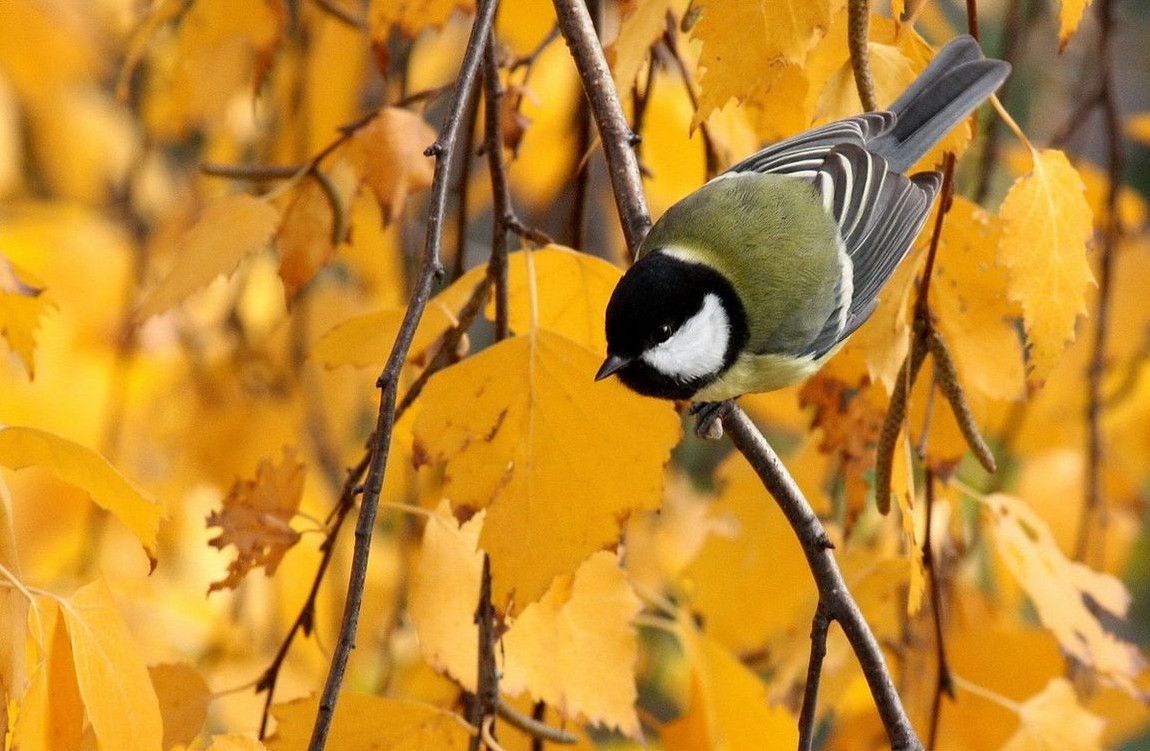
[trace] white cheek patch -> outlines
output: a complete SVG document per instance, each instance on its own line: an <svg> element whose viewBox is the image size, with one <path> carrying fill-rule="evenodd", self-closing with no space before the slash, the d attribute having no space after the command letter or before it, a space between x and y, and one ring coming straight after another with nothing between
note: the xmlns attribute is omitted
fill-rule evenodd
<svg viewBox="0 0 1150 751"><path fill-rule="evenodd" d="M665 375L680 381L688 381L717 373L723 368L730 335L730 325L728 317L717 295L709 293L704 299L701 309L681 326L668 340L645 351L641 357L646 363Z"/></svg>

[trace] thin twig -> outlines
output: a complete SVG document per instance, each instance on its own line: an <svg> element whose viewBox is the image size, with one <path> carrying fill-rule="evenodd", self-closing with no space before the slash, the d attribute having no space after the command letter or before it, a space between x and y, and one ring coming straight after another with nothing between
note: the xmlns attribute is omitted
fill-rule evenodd
<svg viewBox="0 0 1150 751"><path fill-rule="evenodd" d="M498 639L496 632L495 609L492 603L490 557L484 554L480 592L474 616L477 627L477 689L474 701L469 703L467 720L473 727L486 729L489 737L494 740L494 717L497 713L499 704L498 673L495 652L495 646ZM473 735L470 740L469 751L479 751L481 738Z"/></svg>
<svg viewBox="0 0 1150 751"><path fill-rule="evenodd" d="M937 669L936 683L932 699L930 722L927 737L927 750L932 751L936 745L941 709L941 701L944 693L953 700L955 696L954 685L946 653L944 634L942 623L942 595L939 583L939 575L934 557L932 538L933 521L932 516L935 499L935 486L936 478L933 470L928 465L925 470L924 482L926 498L925 531L922 549L922 559L930 594L932 617L934 632Z"/></svg>
<svg viewBox="0 0 1150 751"><path fill-rule="evenodd" d="M573 745L579 742L579 737L573 733L547 725L542 721L542 717L528 716L520 712L514 707L500 699L497 708L499 716L509 724L521 730L531 736L533 745L538 742L541 749L543 741L566 745ZM534 707L533 714L541 714L546 708L546 704L542 702L537 702Z"/></svg>
<svg viewBox="0 0 1150 751"><path fill-rule="evenodd" d="M735 446L745 457L775 500L797 536L818 589L820 602L826 617L840 624L859 662L894 751L922 751L922 745L911 724L893 682L880 646L846 585L832 552L832 546L822 524L777 455L763 436L741 409L735 407L723 420L723 427Z"/></svg>
<svg viewBox="0 0 1150 751"><path fill-rule="evenodd" d="M1085 500L1081 514L1074 554L1075 560L1084 561L1091 547L1093 524L1099 521L1094 549L1100 556L1104 546L1105 520L1105 502L1102 478L1103 442L1101 415L1103 404L1102 384L1106 371L1106 344L1109 331L1113 288L1113 268L1123 230L1118 205L1125 159L1121 114L1118 109L1111 58L1111 41L1114 24L1113 0L1101 0L1097 6L1099 24L1097 58L1101 67L1101 102L1108 142L1108 189L1106 199L1106 223L1103 233L1098 284L1098 299L1090 361L1087 377L1088 383L1086 416L1088 435Z"/></svg>
<svg viewBox="0 0 1150 751"><path fill-rule="evenodd" d="M962 390L958 377L957 369L946 343L939 333L932 327L927 338L927 342L934 361L937 384L951 406L954 416L968 446L986 471L993 474L997 468L994 456L976 425L972 412Z"/></svg>
<svg viewBox="0 0 1150 751"><path fill-rule="evenodd" d="M495 340L500 341L509 336L508 251L507 233L509 223L516 221L512 207L504 160L501 109L503 90L499 75L494 35L485 49L485 92L486 146L493 199L493 219L491 253L489 264L489 277L493 281L495 304Z"/></svg>
<svg viewBox="0 0 1150 751"><path fill-rule="evenodd" d="M332 518L328 522L329 531L320 548L321 558L307 596L304 602L271 662L255 685L256 693L267 691L262 711L259 730L259 740L263 739L266 735L270 711L278 678L289 651L297 635L302 632L305 636L311 633L314 623L315 605L319 590L332 558L339 533L348 514L353 507L360 479L367 469L372 454L368 449L358 464L349 470Z"/></svg>
<svg viewBox="0 0 1150 751"><path fill-rule="evenodd" d="M869 0L848 0L848 43L853 73L861 103L864 111L872 111L877 109L874 80L869 63Z"/></svg>
<svg viewBox="0 0 1150 751"><path fill-rule="evenodd" d="M634 138L626 122L618 95L588 11L582 0L554 0L559 26L574 59L598 128L625 240L632 257L651 224L644 196L637 158L633 152Z"/></svg>
<svg viewBox="0 0 1150 751"><path fill-rule="evenodd" d="M470 183L471 164L475 155L473 145L475 129L479 110L478 103L478 92L481 81L477 78L473 85L473 90L470 96L468 109L464 117L459 160L459 173L457 187L456 232L456 250L452 278L457 278L463 275L465 268L465 260L468 235L468 198Z"/></svg>
<svg viewBox="0 0 1150 751"><path fill-rule="evenodd" d="M988 194L992 176L997 165L1003 124L1000 119L991 117L986 124L982 146L978 155L978 165L975 171L977 181L971 197L974 202L981 204ZM1014 65L1023 40L1033 25L1021 22L1027 0L1008 0L1005 16L1002 24L1003 34L1003 46L998 57L1010 64ZM1009 76L997 93L1004 102L1010 98L1016 76Z"/></svg>
<svg viewBox="0 0 1150 751"><path fill-rule="evenodd" d="M375 439L355 535L355 546L342 624L309 746L309 751L322 751L325 747L350 653L354 646L359 614L362 603L372 538L396 416L396 398L400 374L421 317L430 297L434 283L443 273L440 252L442 241L449 167L464 113L467 109L481 61L482 51L491 30L497 0L480 0L461 65L453 101L439 137L424 153L437 157L432 184L425 247L418 275L407 310L388 360L377 382L381 392Z"/></svg>
<svg viewBox="0 0 1150 751"><path fill-rule="evenodd" d="M815 717L822 670L822 665L826 652L826 645L831 619L820 601L812 618L811 643L807 675L799 717L799 751L812 751L815 737Z"/></svg>

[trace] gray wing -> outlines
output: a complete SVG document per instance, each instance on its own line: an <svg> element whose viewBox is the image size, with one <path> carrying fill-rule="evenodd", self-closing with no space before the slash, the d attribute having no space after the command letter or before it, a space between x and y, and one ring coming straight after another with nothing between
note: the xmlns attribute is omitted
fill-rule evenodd
<svg viewBox="0 0 1150 751"><path fill-rule="evenodd" d="M840 303L823 328L803 354L819 358L856 330L872 313L878 301L877 296L907 252L926 219L931 203L941 184L941 176L935 172L920 173L910 178L890 170L884 158L856 144L846 143L833 147L812 179L827 209L838 224L843 251L850 260L851 269L849 289L846 274L835 291Z"/></svg>
<svg viewBox="0 0 1150 751"><path fill-rule="evenodd" d="M887 111L875 111L831 123L778 142L755 153L729 168L724 174L746 172L787 174L797 177L810 179L814 177L831 151L840 144L852 144L864 149L868 142L889 131L895 124L895 114Z"/></svg>

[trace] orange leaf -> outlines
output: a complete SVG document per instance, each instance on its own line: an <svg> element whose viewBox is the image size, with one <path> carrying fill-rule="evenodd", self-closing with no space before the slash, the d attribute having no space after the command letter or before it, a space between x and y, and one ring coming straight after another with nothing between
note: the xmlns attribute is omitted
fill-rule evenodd
<svg viewBox="0 0 1150 751"><path fill-rule="evenodd" d="M400 214L409 194L430 186L434 170L434 161L423 153L435 140L437 134L420 116L406 109L385 106L369 124L359 129L346 150L350 161L359 167L363 180L373 191L379 203L384 221L389 222Z"/></svg>
<svg viewBox="0 0 1150 751"><path fill-rule="evenodd" d="M51 304L42 294L45 290L29 273L16 267L0 252L0 332L24 365L29 378L34 377L34 366L35 334L41 317Z"/></svg>
<svg viewBox="0 0 1150 751"><path fill-rule="evenodd" d="M294 450L285 449L282 463L274 466L269 459L262 460L258 466L255 480L239 480L233 486L219 511L212 511L207 520L208 527L220 527L222 531L208 543L220 549L232 544L237 550L237 558L230 563L227 577L210 585L209 592L227 588L235 588L251 569L263 566L268 576L273 575L284 555L300 539L300 534L290 526L290 521L297 512L302 495L306 471L303 464L296 460Z"/></svg>
<svg viewBox="0 0 1150 751"><path fill-rule="evenodd" d="M198 221L180 239L177 260L168 275L145 296L137 313L138 320L144 320L176 305L220 275L231 273L244 257L266 246L274 233L280 217L278 211L267 201L240 193L226 196L207 206Z"/></svg>

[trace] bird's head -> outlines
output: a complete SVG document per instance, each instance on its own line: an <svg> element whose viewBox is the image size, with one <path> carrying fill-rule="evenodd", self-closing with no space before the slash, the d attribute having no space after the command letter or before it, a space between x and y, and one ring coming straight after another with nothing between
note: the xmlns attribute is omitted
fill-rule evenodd
<svg viewBox="0 0 1150 751"><path fill-rule="evenodd" d="M728 279L717 270L673 249L659 249L646 254L625 273L613 293L606 310L606 329L608 356L596 375L596 381L616 373L624 384L641 394L670 399L689 399L699 390L716 379L735 361L747 339L747 324L743 306Z"/></svg>

